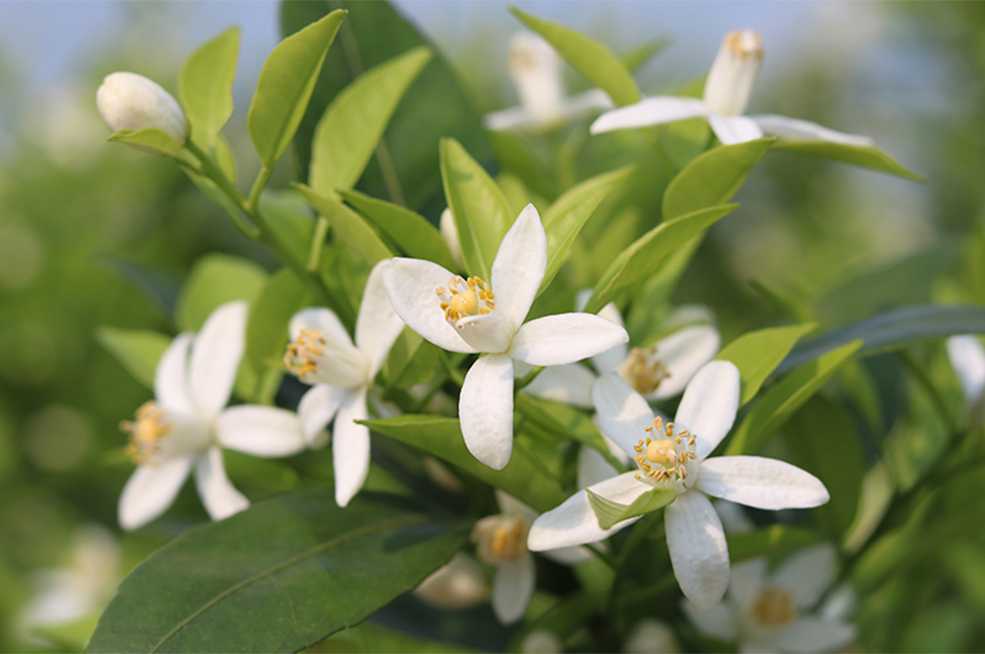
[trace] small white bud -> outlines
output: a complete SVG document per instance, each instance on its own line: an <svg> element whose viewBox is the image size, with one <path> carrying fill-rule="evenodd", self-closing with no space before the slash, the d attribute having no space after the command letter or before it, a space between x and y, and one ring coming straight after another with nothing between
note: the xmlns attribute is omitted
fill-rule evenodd
<svg viewBox="0 0 985 654"><path fill-rule="evenodd" d="M535 117L542 120L550 120L559 116L565 95L562 81L561 60L551 45L540 36L527 32L519 32L512 37L509 49L509 69L522 106Z"/></svg>
<svg viewBox="0 0 985 654"><path fill-rule="evenodd" d="M187 136L187 123L184 113L175 98L155 82L143 76L127 72L115 72L106 77L97 92L97 103L99 111L105 121L113 131L130 130L157 129L164 132L177 142L183 144Z"/></svg>
<svg viewBox="0 0 985 654"><path fill-rule="evenodd" d="M704 91L704 101L711 112L726 116L735 116L744 114L763 56L762 38L756 32L749 30L729 32L724 39L707 78Z"/></svg>

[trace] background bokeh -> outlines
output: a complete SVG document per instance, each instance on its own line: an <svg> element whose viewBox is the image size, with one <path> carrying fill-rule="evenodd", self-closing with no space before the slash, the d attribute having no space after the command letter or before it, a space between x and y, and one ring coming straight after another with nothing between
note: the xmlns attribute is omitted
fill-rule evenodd
<svg viewBox="0 0 985 654"><path fill-rule="evenodd" d="M237 111L227 130L246 180L257 167L245 134L245 110L263 60L279 37L275 2L130 3L7 2L0 9L0 205L0 592L0 649L24 648L33 642L23 627L26 613L55 615L70 598L37 607L57 570L74 570L74 583L112 592L116 577L177 532L206 518L190 493L165 518L137 534L122 536L115 525L116 498L129 471L118 426L148 396L97 341L104 325L174 331L169 318L182 280L202 253L231 251L267 261L177 169L164 160L105 143L108 132L95 111L95 91L103 75L119 69L143 73L173 90L180 64L195 46L233 23L244 29L236 91ZM763 32L767 56L751 109L801 117L874 138L880 146L929 179L924 185L790 154L770 155L740 195L737 216L718 227L684 280L679 299L714 305L727 337L784 317L782 308L753 288L758 281L834 326L900 304L934 300L985 302L982 252L985 82L985 3L840 3L550 2L522 2L524 9L592 34L622 52L660 35L671 44L639 73L642 88L652 92L679 86L705 73L724 31L747 26ZM484 112L516 102L506 74L506 37L518 27L502 1L402 0L397 3L443 50ZM910 650L967 649L983 631L975 619L985 608L985 558L967 550L929 575L934 584L914 596L915 605L936 607L919 626L879 635L878 624L899 607L895 596L881 600L870 630L879 643ZM84 641L91 619L47 636L67 648ZM252 498L271 492L277 482L247 480L242 487ZM936 348L920 355L953 390ZM885 412L872 429L879 434L893 430L895 415ZM886 376L895 374L892 362L870 364ZM934 565L930 558L912 563L918 572ZM273 185L292 175L287 161Z"/></svg>

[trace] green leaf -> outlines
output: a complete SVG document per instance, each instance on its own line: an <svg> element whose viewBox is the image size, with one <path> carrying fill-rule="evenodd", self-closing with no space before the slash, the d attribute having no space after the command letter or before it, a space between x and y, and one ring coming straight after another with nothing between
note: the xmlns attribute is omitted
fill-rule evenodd
<svg viewBox="0 0 985 654"><path fill-rule="evenodd" d="M818 140L790 140L780 139L773 144L773 149L795 152L848 163L916 181L925 181L924 177L906 168L891 156L874 146L857 146Z"/></svg>
<svg viewBox="0 0 985 654"><path fill-rule="evenodd" d="M727 455L754 454L760 452L774 432L781 426L809 399L816 393L839 368L854 356L862 345L862 341L853 341L814 360L803 364L772 387L757 400L736 430L727 448Z"/></svg>
<svg viewBox="0 0 985 654"><path fill-rule="evenodd" d="M407 256L432 261L441 265L448 269L454 269L455 265L447 246L440 232L424 217L409 209L353 191L341 191L341 196Z"/></svg>
<svg viewBox="0 0 985 654"><path fill-rule="evenodd" d="M599 88L606 92L617 106L621 106L635 103L641 99L641 94L627 67L604 45L580 33L558 24L535 17L512 6L510 11L530 29L538 33L556 49L562 58Z"/></svg>
<svg viewBox="0 0 985 654"><path fill-rule="evenodd" d="M383 135L389 120L407 89L431 58L431 53L424 47L418 47L361 75L340 93L328 107L315 130L309 178L309 186L325 196L340 190L348 190L358 181Z"/></svg>
<svg viewBox="0 0 985 654"><path fill-rule="evenodd" d="M726 534L730 559L733 564L743 561L767 556L775 560L782 559L787 555L817 543L820 539L816 533L802 528L784 525L772 525L772 526L748 532Z"/></svg>
<svg viewBox="0 0 985 654"><path fill-rule="evenodd" d="M720 205L730 200L741 187L751 170L769 149L775 139L765 138L738 144L719 146L692 159L669 184L663 197L662 216L667 220L711 206Z"/></svg>
<svg viewBox="0 0 985 654"><path fill-rule="evenodd" d="M733 341L720 352L716 358L734 363L740 371L742 392L741 405L745 404L755 396L763 384L776 367L781 363L795 345L802 337L816 328L816 323L769 328L747 333Z"/></svg>
<svg viewBox="0 0 985 654"><path fill-rule="evenodd" d="M638 239L611 263L596 286L584 311L595 314L610 301L620 291L644 280L654 273L679 250L737 207L734 203L702 209L667 222L662 223Z"/></svg>
<svg viewBox="0 0 985 654"><path fill-rule="evenodd" d="M593 420L583 412L569 405L539 398L520 392L516 397L515 404L517 410L523 418L529 420L539 427L551 433L559 440L572 439L595 450L617 470L621 470L624 466L613 456Z"/></svg>
<svg viewBox="0 0 985 654"><path fill-rule="evenodd" d="M482 481L503 490L538 510L549 510L565 499L565 495L556 479L544 474L539 463L521 448L514 447L512 456L506 467L497 471L479 462L466 449L457 419L426 415L404 415L396 418L363 421L374 431L404 443L453 465Z"/></svg>
<svg viewBox="0 0 985 654"><path fill-rule="evenodd" d="M440 146L440 162L445 195L457 226L467 272L489 280L491 267L501 241L515 218L505 197L498 185L455 139L442 139Z"/></svg>
<svg viewBox="0 0 985 654"><path fill-rule="evenodd" d="M334 240L360 254L363 259L371 266L381 260L392 257L393 253L368 223L359 215L337 200L319 194L309 187L295 183L294 188L301 192L317 213L327 219L334 232Z"/></svg>
<svg viewBox="0 0 985 654"><path fill-rule="evenodd" d="M226 255L214 254L201 258L192 270L177 301L176 314L176 323L181 331L197 331L209 316L218 306L234 300L243 300L252 302L260 292L266 282L267 276L264 270L249 260Z"/></svg>
<svg viewBox="0 0 985 654"><path fill-rule="evenodd" d="M194 141L207 150L212 148L219 133L230 117L234 108L233 91L240 41L240 29L233 27L203 45L192 54L181 71L178 87L179 97L191 128L191 136Z"/></svg>
<svg viewBox="0 0 985 654"><path fill-rule="evenodd" d="M297 652L351 625L357 624L404 592L409 591L452 556L467 540L467 528L375 499L360 497L344 509L337 507L329 489L293 493L257 504L226 520L189 530L152 555L124 580L89 643L88 652Z"/></svg>
<svg viewBox="0 0 985 654"><path fill-rule="evenodd" d="M670 504L677 496L676 490L654 489L642 494L629 505L618 503L607 499L587 489L586 490L590 505L596 516L600 528L606 530L611 528L618 523L631 518L648 514Z"/></svg>
<svg viewBox="0 0 985 654"><path fill-rule="evenodd" d="M620 59L626 69L632 72L644 66L655 56L667 48L670 44L670 40L665 38L657 38L638 46L620 56Z"/></svg>
<svg viewBox="0 0 985 654"><path fill-rule="evenodd" d="M318 645L318 652L322 654L378 654L382 652L426 652L430 654L469 654L479 651L456 644L445 643L412 635L376 624L366 622L355 627L350 627Z"/></svg>
<svg viewBox="0 0 985 654"><path fill-rule="evenodd" d="M543 223L547 238L548 262L544 278L541 284L541 291L547 288L567 259L572 246L585 224L591 217L599 206L628 176L631 169L627 167L611 172L602 174L585 181L567 191L548 208L543 217Z"/></svg>
<svg viewBox="0 0 985 654"><path fill-rule="evenodd" d="M297 261L307 261L315 228L316 221L310 206L304 196L295 190L265 190L260 197L259 209L267 221L269 226L279 240Z"/></svg>
<svg viewBox="0 0 985 654"><path fill-rule="evenodd" d="M128 144L144 151L174 157L182 150L183 144L172 139L168 134L161 130L153 128L146 128L139 130L122 130L115 132L107 139L111 142L116 142Z"/></svg>
<svg viewBox="0 0 985 654"><path fill-rule="evenodd" d="M261 71L248 114L248 125L251 138L264 166L269 168L283 153L290 143L306 110L327 53L346 15L345 11L337 10L281 41L270 54Z"/></svg>
<svg viewBox="0 0 985 654"><path fill-rule="evenodd" d="M103 327L98 330L96 337L100 344L109 351L128 372L138 381L148 388L153 389L157 364L172 340L170 336L151 331L122 329L110 327Z"/></svg>
<svg viewBox="0 0 985 654"><path fill-rule="evenodd" d="M251 304L246 332L246 359L258 373L272 369L279 370L282 366L281 361L288 339L288 324L291 318L296 312L310 304L311 300L309 290L290 269L282 269L268 279L255 301Z"/></svg>

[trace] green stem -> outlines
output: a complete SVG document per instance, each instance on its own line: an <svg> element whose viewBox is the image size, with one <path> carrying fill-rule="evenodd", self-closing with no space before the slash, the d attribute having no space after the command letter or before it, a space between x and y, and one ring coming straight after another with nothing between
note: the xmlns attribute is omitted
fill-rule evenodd
<svg viewBox="0 0 985 654"><path fill-rule="evenodd" d="M307 270L314 273L318 268L324 243L327 233L329 225L327 218L319 214L310 246L307 264Z"/></svg>
<svg viewBox="0 0 985 654"><path fill-rule="evenodd" d="M255 213L262 192L266 186L271 176L272 172L266 165L263 165L260 170L252 186L245 204L245 210L249 213Z"/></svg>
<svg viewBox="0 0 985 654"><path fill-rule="evenodd" d="M210 156L190 140L188 140L185 147L198 161L201 167L196 173L206 177L211 180L222 193L238 208L248 217L249 213L244 206L243 199L240 193ZM256 226L237 214L229 214L234 224L248 239L257 240L260 235L260 231Z"/></svg>
<svg viewBox="0 0 985 654"><path fill-rule="evenodd" d="M583 546L594 554L597 558L603 562L614 571L618 569L610 556L601 550L597 545L591 544L587 544Z"/></svg>
<svg viewBox="0 0 985 654"><path fill-rule="evenodd" d="M523 377L515 383L515 387L514 388L517 392L523 389L533 382L540 374L545 367L539 366L534 368Z"/></svg>

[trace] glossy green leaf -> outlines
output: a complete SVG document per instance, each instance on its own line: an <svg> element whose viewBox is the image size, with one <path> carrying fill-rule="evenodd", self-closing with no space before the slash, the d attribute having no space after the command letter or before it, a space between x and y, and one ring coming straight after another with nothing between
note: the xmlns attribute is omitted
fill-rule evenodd
<svg viewBox="0 0 985 654"><path fill-rule="evenodd" d="M176 323L181 331L197 331L215 308L225 303L236 300L254 301L266 282L267 276L263 269L249 260L226 255L214 254L201 258L191 271L178 299L176 310Z"/></svg>
<svg viewBox="0 0 985 654"><path fill-rule="evenodd" d="M309 187L299 184L294 187L300 191L318 214L328 219L337 241L356 252L371 266L381 260L392 257L393 253L369 224L359 215L335 199L319 194Z"/></svg>
<svg viewBox="0 0 985 654"><path fill-rule="evenodd" d="M234 108L233 91L240 41L240 29L233 27L203 45L192 54L181 71L178 87L179 97L191 128L191 138L207 151L215 145L217 136L230 117Z"/></svg>
<svg viewBox="0 0 985 654"><path fill-rule="evenodd" d="M529 28L538 33L556 49L562 58L599 88L606 92L617 106L621 106L635 103L641 99L641 94L629 70L608 47L578 32L558 24L535 17L513 6L510 11Z"/></svg>
<svg viewBox="0 0 985 654"><path fill-rule="evenodd" d="M668 185L663 198L662 215L667 220L708 207L723 204L731 199L743 184L752 169L769 149L775 139L765 138L743 143L716 147L694 158Z"/></svg>
<svg viewBox="0 0 985 654"><path fill-rule="evenodd" d="M646 279L655 272L679 250L733 210L739 205L730 204L706 208L660 224L638 239L611 263L594 289L584 311L595 314L616 296L618 292Z"/></svg>
<svg viewBox="0 0 985 654"><path fill-rule="evenodd" d="M419 637L369 622L365 622L357 626L345 630L318 645L318 653L323 654L378 654L382 652L396 652L409 653L418 652L432 654L471 654L479 651L456 644L445 643Z"/></svg>
<svg viewBox="0 0 985 654"><path fill-rule="evenodd" d="M107 139L111 142L118 142L133 146L144 151L174 157L182 150L183 144L177 142L164 131L152 128L137 130L122 130L115 132Z"/></svg>
<svg viewBox="0 0 985 654"><path fill-rule="evenodd" d="M325 58L346 15L346 11L334 11L281 41L270 54L263 66L248 114L248 125L251 138L263 164L269 168L281 156L292 140L306 110Z"/></svg>
<svg viewBox="0 0 985 654"><path fill-rule="evenodd" d="M816 323L769 328L748 333L741 336L722 349L716 358L734 363L740 371L742 392L741 397L741 404L745 404L757 394L762 385L773 371L785 358L802 337L816 328Z"/></svg>
<svg viewBox="0 0 985 654"><path fill-rule="evenodd" d="M451 208L458 231L466 268L469 273L490 280L491 266L501 241L515 218L507 200L497 184L457 141L443 138L440 145L440 165L447 204Z"/></svg>
<svg viewBox="0 0 985 654"><path fill-rule="evenodd" d="M310 291L290 269L282 269L268 279L255 301L251 304L246 333L246 359L256 371L261 372L273 369L279 370L282 366L281 362L288 339L288 324L292 316L301 309L311 305Z"/></svg>
<svg viewBox="0 0 985 654"><path fill-rule="evenodd" d="M268 225L296 261L307 261L316 223L315 217L309 204L302 194L293 190L265 190L261 196L258 208L267 220Z"/></svg>
<svg viewBox="0 0 985 654"><path fill-rule="evenodd" d="M467 526L409 510L382 499L359 497L345 509L337 507L329 489L293 493L262 502L226 520L187 531L142 563L124 580L89 643L88 652L297 652L351 625L357 624L404 592L408 592L466 543Z"/></svg>
<svg viewBox="0 0 985 654"><path fill-rule="evenodd" d="M773 434L809 399L817 392L840 367L856 355L862 345L862 341L853 341L802 365L779 381L758 399L737 428L729 443L726 453L730 455L759 453Z"/></svg>
<svg viewBox="0 0 985 654"><path fill-rule="evenodd" d="M148 388L153 389L157 363L172 340L170 336L151 331L122 329L111 327L103 327L98 330L97 339L135 379Z"/></svg>
<svg viewBox="0 0 985 654"><path fill-rule="evenodd" d="M916 181L925 181L924 177L910 170L901 164L888 154L874 146L856 146L819 140L787 140L783 139L774 142L773 149L795 152L843 162Z"/></svg>
<svg viewBox="0 0 985 654"><path fill-rule="evenodd" d="M664 507L673 501L677 496L676 491L659 489L655 488L642 494L629 505L623 504L609 500L587 489L586 493L591 507L596 516L600 528L606 530L627 519L645 515Z"/></svg>
<svg viewBox="0 0 985 654"><path fill-rule="evenodd" d="M570 439L581 443L595 450L617 470L621 470L624 466L612 454L593 420L583 412L569 405L540 398L524 393L519 393L515 400L516 411L525 419L532 422L540 428L550 433L560 441Z"/></svg>
<svg viewBox="0 0 985 654"><path fill-rule="evenodd" d="M748 532L726 534L730 559L732 564L751 559L762 557L769 557L775 560L781 559L787 555L817 543L819 539L817 534L806 529L785 525L772 525L772 526Z"/></svg>
<svg viewBox="0 0 985 654"><path fill-rule="evenodd" d="M405 92L431 58L431 54L425 47L418 47L361 75L340 93L327 108L315 131L308 185L323 195L330 195L336 191L349 189L358 181L383 135L389 121Z"/></svg>

